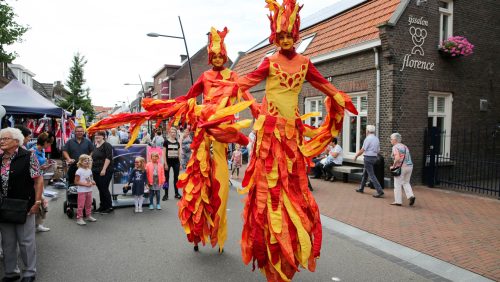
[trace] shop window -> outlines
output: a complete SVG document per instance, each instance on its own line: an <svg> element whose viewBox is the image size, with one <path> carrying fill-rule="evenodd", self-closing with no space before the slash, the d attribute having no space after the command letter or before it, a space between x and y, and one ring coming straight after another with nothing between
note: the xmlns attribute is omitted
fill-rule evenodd
<svg viewBox="0 0 500 282"><path fill-rule="evenodd" d="M361 148L366 135L368 105L367 92L360 92L358 93L350 93L349 95L352 99L354 105L358 111L358 115L357 116L345 110L344 124L343 125L342 145L344 152L346 158L354 158L355 153Z"/></svg>
<svg viewBox="0 0 500 282"><path fill-rule="evenodd" d="M315 112L319 112L321 114L318 116L309 118L305 120L305 124L306 124L317 127L320 126L323 120L323 103L324 97L320 96L321 97L306 98L305 101L305 113Z"/></svg>
<svg viewBox="0 0 500 282"><path fill-rule="evenodd" d="M439 3L440 25L440 42L441 42L447 39L453 35L453 0L441 0L437 3Z"/></svg>
<svg viewBox="0 0 500 282"><path fill-rule="evenodd" d="M435 127L442 133L438 151L440 156L449 157L450 152L451 130L452 106L452 96L450 93L436 92L430 92L428 99L428 128Z"/></svg>
<svg viewBox="0 0 500 282"><path fill-rule="evenodd" d="M299 53L303 53L307 48L310 44L314 38L315 34L308 36L302 39L302 40L299 45L296 49L296 52Z"/></svg>

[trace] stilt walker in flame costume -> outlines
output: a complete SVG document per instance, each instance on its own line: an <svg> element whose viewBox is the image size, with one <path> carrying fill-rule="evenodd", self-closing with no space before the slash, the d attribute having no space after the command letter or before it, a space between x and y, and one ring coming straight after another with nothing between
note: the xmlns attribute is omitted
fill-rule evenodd
<svg viewBox="0 0 500 282"><path fill-rule="evenodd" d="M180 176L177 186L184 189L182 198L179 204L179 217L186 233L189 241L194 243L196 252L200 241L204 245L209 235L212 248L218 243L220 252L222 252L227 235L227 219L226 210L229 191L229 175L227 155L227 142L215 140L212 136L214 132L208 134L202 127L195 130L192 146L193 151L192 156L187 165L185 173ZM241 99L253 100L249 94L240 92L230 84L224 86L225 82L234 82L237 78L236 74L223 66L227 60L227 56L224 39L228 31L226 27L222 32L212 28L209 34L209 43L207 47L209 56L209 64L212 64L213 68L203 73L185 96L175 99L179 102L196 97L203 93L203 105L213 105L219 109L223 109L236 103ZM250 126L250 121L248 120L240 123L246 127ZM220 124L222 128L231 123L227 122ZM258 106L252 104L253 112ZM225 131L217 132L223 137Z"/></svg>
<svg viewBox="0 0 500 282"><path fill-rule="evenodd" d="M265 0L270 11L271 31L270 42L280 47L280 51L270 57L266 57L256 70L236 82L242 92L266 79L266 89L259 115L254 125L257 136L253 149L252 156L244 177L243 184L248 193L243 214L244 224L241 243L243 260L246 265L252 261L255 269L255 262L269 281L290 281L300 266L314 272L316 265L316 260L320 255L322 233L319 209L308 187L306 168L312 165L311 158L322 152L334 136L338 135L342 125L344 110L357 114L349 96L335 88L321 75L308 58L295 52L294 43L298 41L300 21L299 12L301 8L294 0L285 0L281 6L275 0ZM306 125L301 121L315 114L310 114L300 117L297 99L305 79L314 87L327 95L325 102L327 113L323 124L318 129ZM304 137L311 137L306 142Z"/></svg>
<svg viewBox="0 0 500 282"><path fill-rule="evenodd" d="M227 56L224 39L228 31L226 27L222 32L211 27L208 46L209 62L214 68L203 73L186 95L173 100L144 99L142 104L147 112L119 114L100 121L89 128L90 132L112 128L125 123L130 123L132 135L128 147L132 144L138 134L141 124L150 119L158 120L157 125L162 120L172 117L170 123L176 125L182 120L191 126L194 132L194 137L191 146L193 152L187 166L185 173L179 176L178 187L184 189L182 197L178 203L180 221L187 235L188 241L194 243L196 252L200 241L203 245L209 240L213 248L218 242L221 253L227 236L227 224L226 208L229 189L229 173L227 165L227 143L238 143L242 145L248 144L248 138L239 131L243 128L251 126L251 119L237 122L234 114L241 111L250 106L255 116L258 108L250 94L239 91L234 82L237 77L233 72L223 66L227 60ZM196 97L203 93L203 102L201 106L196 105Z"/></svg>

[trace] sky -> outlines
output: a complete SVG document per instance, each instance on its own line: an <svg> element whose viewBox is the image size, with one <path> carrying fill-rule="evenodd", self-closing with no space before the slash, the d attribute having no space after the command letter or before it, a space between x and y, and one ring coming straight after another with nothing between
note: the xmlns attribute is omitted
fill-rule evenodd
<svg viewBox="0 0 500 282"><path fill-rule="evenodd" d="M23 41L7 47L7 51L16 51L18 56L13 63L22 65L35 74L34 79L43 83L66 82L74 55L78 52L87 59L84 76L93 104L101 106L113 106L118 103L132 101L142 86L136 85L127 86L123 84L140 84L139 75L144 81L153 81L152 76L165 64L180 64L180 55L186 53L183 41L179 39L146 37L147 33L154 32L167 35L182 36L178 16L181 18L190 56L206 45L207 39L206 34L212 25L221 31L225 25L230 30L225 40L229 56L232 60L236 59L238 51L246 51L269 36L269 23L265 0L170 0L166 1L148 0L136 1L124 0L120 1L90 0L83 1L69 0L6 0L17 15L16 22L31 28L23 35ZM339 1L337 0L304 0L298 2L305 5L300 13L303 18Z"/></svg>

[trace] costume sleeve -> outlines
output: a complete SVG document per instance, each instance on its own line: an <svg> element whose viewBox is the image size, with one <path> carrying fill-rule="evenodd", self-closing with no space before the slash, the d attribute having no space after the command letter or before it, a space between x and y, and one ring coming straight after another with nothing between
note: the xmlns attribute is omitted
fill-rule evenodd
<svg viewBox="0 0 500 282"><path fill-rule="evenodd" d="M344 111L347 110L353 114L357 115L357 111L352 102L351 98L343 92L338 90L325 79L319 72L313 64L309 60L308 69L306 76L306 80L315 88L327 95L324 103L327 114L319 128L310 127L305 125L305 130L304 135L311 138L311 139L305 142L305 155L309 157L316 156L322 152L330 142L333 137L338 136L342 127L344 115Z"/></svg>
<svg viewBox="0 0 500 282"><path fill-rule="evenodd" d="M243 92L256 85L266 78L268 76L269 72L269 65L270 67L269 59L266 57L258 68L252 72L238 79L237 82L238 85Z"/></svg>
<svg viewBox="0 0 500 282"><path fill-rule="evenodd" d="M182 102L186 101L191 98L194 98L201 94L203 92L204 86L203 82L204 80L204 75L202 74L192 86L189 90L186 95L182 96L179 97L174 100L177 102Z"/></svg>

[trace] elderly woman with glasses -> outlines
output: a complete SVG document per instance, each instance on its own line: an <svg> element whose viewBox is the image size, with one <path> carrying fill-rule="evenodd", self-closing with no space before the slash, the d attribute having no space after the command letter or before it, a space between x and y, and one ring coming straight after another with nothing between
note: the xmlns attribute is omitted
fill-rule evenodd
<svg viewBox="0 0 500 282"><path fill-rule="evenodd" d="M0 129L0 147L2 151L1 155L0 199L7 198L28 200L28 204L26 208L26 222L23 224L17 224L4 222L0 222L0 231L2 235L2 246L4 253L3 263L5 275L2 281L17 281L20 277L19 269L17 263L17 248L19 247L21 258L25 266L22 273L23 277L22 281L34 281L36 273L35 219L35 214L39 213L39 207L42 203L43 179L40 170L39 164L36 157L33 153L23 148L24 137L19 129L11 128Z"/></svg>
<svg viewBox="0 0 500 282"><path fill-rule="evenodd" d="M407 146L401 143L402 139L401 135L398 133L392 133L390 139L390 141L393 146L392 149L392 153L393 163L389 169L393 170L401 167L401 174L398 176L394 176L394 193L395 201L390 205L401 206L402 204L402 186L404 189L410 206L414 205L416 199L413 193L410 183L411 176L413 168L413 165L411 157L410 152Z"/></svg>

